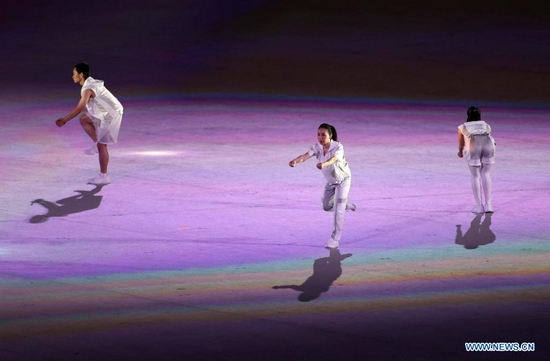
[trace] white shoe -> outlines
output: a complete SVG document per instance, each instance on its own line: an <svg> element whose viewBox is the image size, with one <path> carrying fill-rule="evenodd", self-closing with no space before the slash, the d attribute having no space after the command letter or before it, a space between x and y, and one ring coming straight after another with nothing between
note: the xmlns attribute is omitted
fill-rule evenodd
<svg viewBox="0 0 550 361"><path fill-rule="evenodd" d="M346 211L355 211L356 209L356 205L350 202L349 201L346 205Z"/></svg>
<svg viewBox="0 0 550 361"><path fill-rule="evenodd" d="M88 180L88 184L101 185L105 185L110 183L110 179L108 175L100 173L97 177L93 178Z"/></svg>
<svg viewBox="0 0 550 361"><path fill-rule="evenodd" d="M325 248L331 249L335 249L339 247L339 242L332 238L326 243Z"/></svg>
<svg viewBox="0 0 550 361"><path fill-rule="evenodd" d="M494 209L491 202L487 202L485 206L485 213L494 213Z"/></svg>
<svg viewBox="0 0 550 361"><path fill-rule="evenodd" d="M94 143L94 144L91 148L84 150L84 153L88 155L93 155L98 154L97 143Z"/></svg>
<svg viewBox="0 0 550 361"><path fill-rule="evenodd" d="M485 213L483 205L479 204L477 205L472 209L472 213L479 214Z"/></svg>

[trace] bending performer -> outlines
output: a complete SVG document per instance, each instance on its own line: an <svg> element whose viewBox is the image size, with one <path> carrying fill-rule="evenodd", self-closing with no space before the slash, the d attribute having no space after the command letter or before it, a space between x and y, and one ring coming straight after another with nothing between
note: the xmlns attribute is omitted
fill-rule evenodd
<svg viewBox="0 0 550 361"><path fill-rule="evenodd" d="M495 212L492 205L492 183L490 171L494 163L496 144L491 134L491 127L485 121L481 120L481 115L480 111L477 107L473 106L467 110L467 121L458 127L458 157L465 158L469 167L471 174L471 184L475 201L475 206L471 212L478 214ZM484 192L485 204L482 203L482 191Z"/></svg>
<svg viewBox="0 0 550 361"><path fill-rule="evenodd" d="M88 183L99 185L110 184L110 179L107 173L109 160L109 156L107 145L117 143L123 112L123 107L116 97L105 87L103 81L94 79L90 75L90 68L88 64L84 63L80 63L74 66L72 78L75 84L81 84L81 98L74 110L65 117L56 120L56 125L60 127L64 126L67 122L77 116L86 108L88 112L80 116L80 123L85 131L93 141L94 145L89 149L85 150L85 153L90 155L99 154L100 173L96 178L89 179Z"/></svg>

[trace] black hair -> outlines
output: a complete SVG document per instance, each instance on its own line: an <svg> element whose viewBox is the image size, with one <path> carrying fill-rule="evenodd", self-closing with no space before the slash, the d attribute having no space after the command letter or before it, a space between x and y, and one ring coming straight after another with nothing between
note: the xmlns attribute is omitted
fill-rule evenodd
<svg viewBox="0 0 550 361"><path fill-rule="evenodd" d="M330 138L335 141L339 141L338 140L337 132L335 127L329 124L325 123L323 123L317 128L320 129L322 128L327 130L329 134L329 135L333 136Z"/></svg>
<svg viewBox="0 0 550 361"><path fill-rule="evenodd" d="M77 73L81 73L84 75L84 79L87 79L90 75L90 67L87 63L83 63L83 62L75 65L74 68L75 69Z"/></svg>
<svg viewBox="0 0 550 361"><path fill-rule="evenodd" d="M481 120L481 113L478 107L474 106L471 106L467 111L467 122Z"/></svg>

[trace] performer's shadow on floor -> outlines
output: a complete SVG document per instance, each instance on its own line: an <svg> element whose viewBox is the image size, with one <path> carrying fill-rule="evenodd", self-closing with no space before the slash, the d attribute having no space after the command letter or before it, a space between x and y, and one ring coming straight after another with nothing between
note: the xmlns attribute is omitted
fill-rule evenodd
<svg viewBox="0 0 550 361"><path fill-rule="evenodd" d="M478 214L472 221L468 230L464 235L461 229L461 225L456 225L456 233L455 244L461 245L468 249L475 249L481 246L489 244L496 240L496 235L490 230L492 213ZM483 223L481 220L484 215Z"/></svg>
<svg viewBox="0 0 550 361"><path fill-rule="evenodd" d="M313 266L313 275L308 278L302 285L289 285L273 286L272 289L292 289L303 293L298 296L298 300L302 302L308 302L318 298L323 292L327 292L332 284L342 273L341 261L353 255L349 253L343 255L336 249L330 251L329 257L320 258L315 260Z"/></svg>
<svg viewBox="0 0 550 361"><path fill-rule="evenodd" d="M74 191L80 194L73 196L61 199L54 202L43 200L45 199L37 199L31 202L31 205L40 204L48 210L47 214L41 215L36 215L30 218L29 223L43 223L52 217L63 217L68 215L82 212L98 208L102 200L102 195L95 195L102 190L104 185L98 185L93 189L88 191L80 190Z"/></svg>

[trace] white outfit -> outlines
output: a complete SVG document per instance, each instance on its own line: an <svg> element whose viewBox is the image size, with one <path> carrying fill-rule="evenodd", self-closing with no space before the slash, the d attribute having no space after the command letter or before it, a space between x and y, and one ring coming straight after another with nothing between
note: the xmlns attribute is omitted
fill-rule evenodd
<svg viewBox="0 0 550 361"><path fill-rule="evenodd" d="M106 88L102 80L98 80L88 77L83 84L81 91L81 95L88 89L92 90L95 96L90 97L86 106L89 115L97 129L98 133L98 142L104 144L110 144L117 143L123 112L123 107L116 97Z"/></svg>
<svg viewBox="0 0 550 361"><path fill-rule="evenodd" d="M492 164L495 162L495 154L496 144L491 134L491 127L483 120L473 121L462 123L458 128L463 135L465 141L464 156L469 166L471 174L471 185L476 204L472 212L476 213L493 212L492 201L492 182L490 172ZM482 196L481 198L482 189L485 197L485 206L482 205Z"/></svg>
<svg viewBox="0 0 550 361"><path fill-rule="evenodd" d="M483 120L467 122L465 122L458 127L464 137L465 142L464 157L470 166L479 166L482 164L493 164L495 155L495 142L492 136L490 135L491 131L491 127Z"/></svg>
<svg viewBox="0 0 550 361"><path fill-rule="evenodd" d="M312 146L308 152L309 156L315 156L318 162L325 162L335 156L339 159L331 165L323 168L322 172L326 180L322 198L322 203L324 211L329 211L334 210L334 215L333 230L331 239L338 243L341 237L344 220L345 211L348 204L348 196L351 184L351 172L348 164L345 159L344 148L342 144L336 141L331 140L330 147L326 154L323 154L323 146L318 143Z"/></svg>

